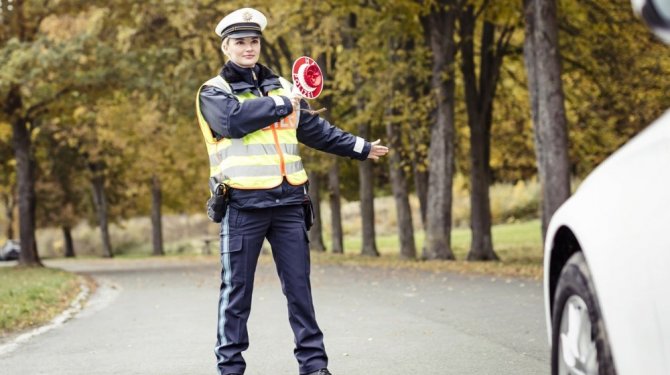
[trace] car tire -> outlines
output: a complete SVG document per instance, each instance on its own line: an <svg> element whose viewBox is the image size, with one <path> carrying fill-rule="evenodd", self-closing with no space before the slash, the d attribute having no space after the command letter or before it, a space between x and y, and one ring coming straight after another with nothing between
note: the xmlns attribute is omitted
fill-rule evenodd
<svg viewBox="0 0 670 375"><path fill-rule="evenodd" d="M606 331L591 275L582 252L577 252L571 256L561 272L557 286L554 300L552 318L552 375L558 375L584 374L589 375L616 375L614 364Z"/></svg>

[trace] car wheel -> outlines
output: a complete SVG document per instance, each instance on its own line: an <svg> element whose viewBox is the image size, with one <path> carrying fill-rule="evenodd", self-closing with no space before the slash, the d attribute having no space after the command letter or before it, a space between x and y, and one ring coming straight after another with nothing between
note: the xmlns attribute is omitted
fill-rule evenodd
<svg viewBox="0 0 670 375"><path fill-rule="evenodd" d="M568 261L562 270L558 282L553 306L552 323L552 375L612 375L616 374L601 312L593 284L592 278L582 253L577 251Z"/></svg>

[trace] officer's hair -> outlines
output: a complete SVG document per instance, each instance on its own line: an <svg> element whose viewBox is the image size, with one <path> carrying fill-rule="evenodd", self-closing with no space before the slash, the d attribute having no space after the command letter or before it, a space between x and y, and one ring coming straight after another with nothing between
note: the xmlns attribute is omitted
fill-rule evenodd
<svg viewBox="0 0 670 375"><path fill-rule="evenodd" d="M224 45L227 45L230 39L231 38L227 37L223 39L221 45L221 50L226 57L230 58L229 54L224 50Z"/></svg>

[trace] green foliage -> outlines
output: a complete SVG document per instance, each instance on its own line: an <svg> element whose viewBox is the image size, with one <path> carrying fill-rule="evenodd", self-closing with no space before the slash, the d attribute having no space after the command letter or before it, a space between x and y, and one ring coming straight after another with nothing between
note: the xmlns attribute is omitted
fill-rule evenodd
<svg viewBox="0 0 670 375"><path fill-rule="evenodd" d="M89 191L85 175L81 171L86 169L84 162L80 156L79 149L67 142L71 139L66 127L62 126L62 121L68 121L67 117L53 120L41 126L40 136L35 139L36 158L39 162L37 174L36 192L39 203L38 207L37 226L59 225L72 227L77 223L83 212L90 209L86 197Z"/></svg>
<svg viewBox="0 0 670 375"><path fill-rule="evenodd" d="M500 81L497 88L497 93L494 103L493 121L491 131L491 167L494 181L505 182L512 182L531 179L537 174L535 156L532 123L530 117L529 97L526 87L523 57L518 54L511 54L506 57L501 73ZM520 48L523 36L523 30L517 30L512 42L516 47L511 48Z"/></svg>
<svg viewBox="0 0 670 375"><path fill-rule="evenodd" d="M392 1L357 2L352 0L275 2L261 0L217 2L211 0L84 2L80 0L42 1L22 2L25 22L21 33L7 17L0 22L0 104L4 104L11 87L19 85L22 101L19 115L29 118L37 162L39 225L70 225L93 216L89 183L94 174L104 174L112 218L118 220L150 212L150 178L156 174L163 184L163 207L170 213L201 212L207 195L208 159L195 121L194 102L198 85L218 73L224 61L214 27L224 14L243 6L256 7L267 14L269 23L264 35L261 61L288 78L293 59L306 54L319 59L326 74L325 91L313 107L329 107L324 117L337 126L356 134L364 126L371 127L367 139L386 138L385 124L399 124L401 164L407 175L426 170L434 95L430 90L432 52L423 35L422 17L435 9L438 2ZM661 46L632 14L627 0L604 3L560 0L560 38L571 145L571 161L575 175L583 176L670 105L667 93L670 64L667 47ZM515 27L509 54L504 61L494 103L492 127L491 162L494 184L492 188L492 215L496 223L530 218L536 213L537 195L517 194L517 186L537 192L534 182L536 167L522 52L523 32L520 1L471 0L483 20ZM15 182L9 114L0 111L0 196L12 195ZM461 174L468 175L468 131L461 76L457 74L457 167ZM350 200L358 199L357 163L347 160L340 165L343 195ZM456 181L454 210L456 223L462 226L468 219L467 185L460 176ZM326 172L332 158L302 147L308 169ZM380 196L389 193L387 161L375 165L376 191ZM481 26L475 29L475 47L480 44Z"/></svg>
<svg viewBox="0 0 670 375"><path fill-rule="evenodd" d="M665 79L670 71L670 61L667 46L661 44L631 12L629 2L617 1L605 3L567 1L560 1L562 11L560 40L565 62L564 82L567 114L570 124L571 144L571 158L577 173L582 176L591 170L613 151L655 119L670 106L670 99L667 95L670 89L670 82Z"/></svg>

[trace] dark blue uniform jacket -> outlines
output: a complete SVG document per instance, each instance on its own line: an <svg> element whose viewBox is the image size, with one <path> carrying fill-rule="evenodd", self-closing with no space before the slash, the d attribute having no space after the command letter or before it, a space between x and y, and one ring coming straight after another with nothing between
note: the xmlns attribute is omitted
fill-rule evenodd
<svg viewBox="0 0 670 375"><path fill-rule="evenodd" d="M282 87L278 76L268 68L258 63L254 68L242 68L229 61L224 66L220 74L228 83L235 94L250 92L259 97L240 103L236 97L216 87L206 86L202 88L199 99L202 113L216 138L241 138L248 134L265 127L292 113L293 109L288 97L281 97L284 105L278 105L273 98L267 96L268 92ZM316 149L337 155L362 160L367 159L371 146L366 140L360 153L354 150L358 138L333 126L327 121L304 110L300 115L297 136L299 142ZM285 178L282 184L272 189L254 190L230 189L230 205L238 209L247 209L264 208L283 205L302 204L307 190L305 185L296 186L289 184ZM301 99L301 109L309 109L307 102Z"/></svg>

